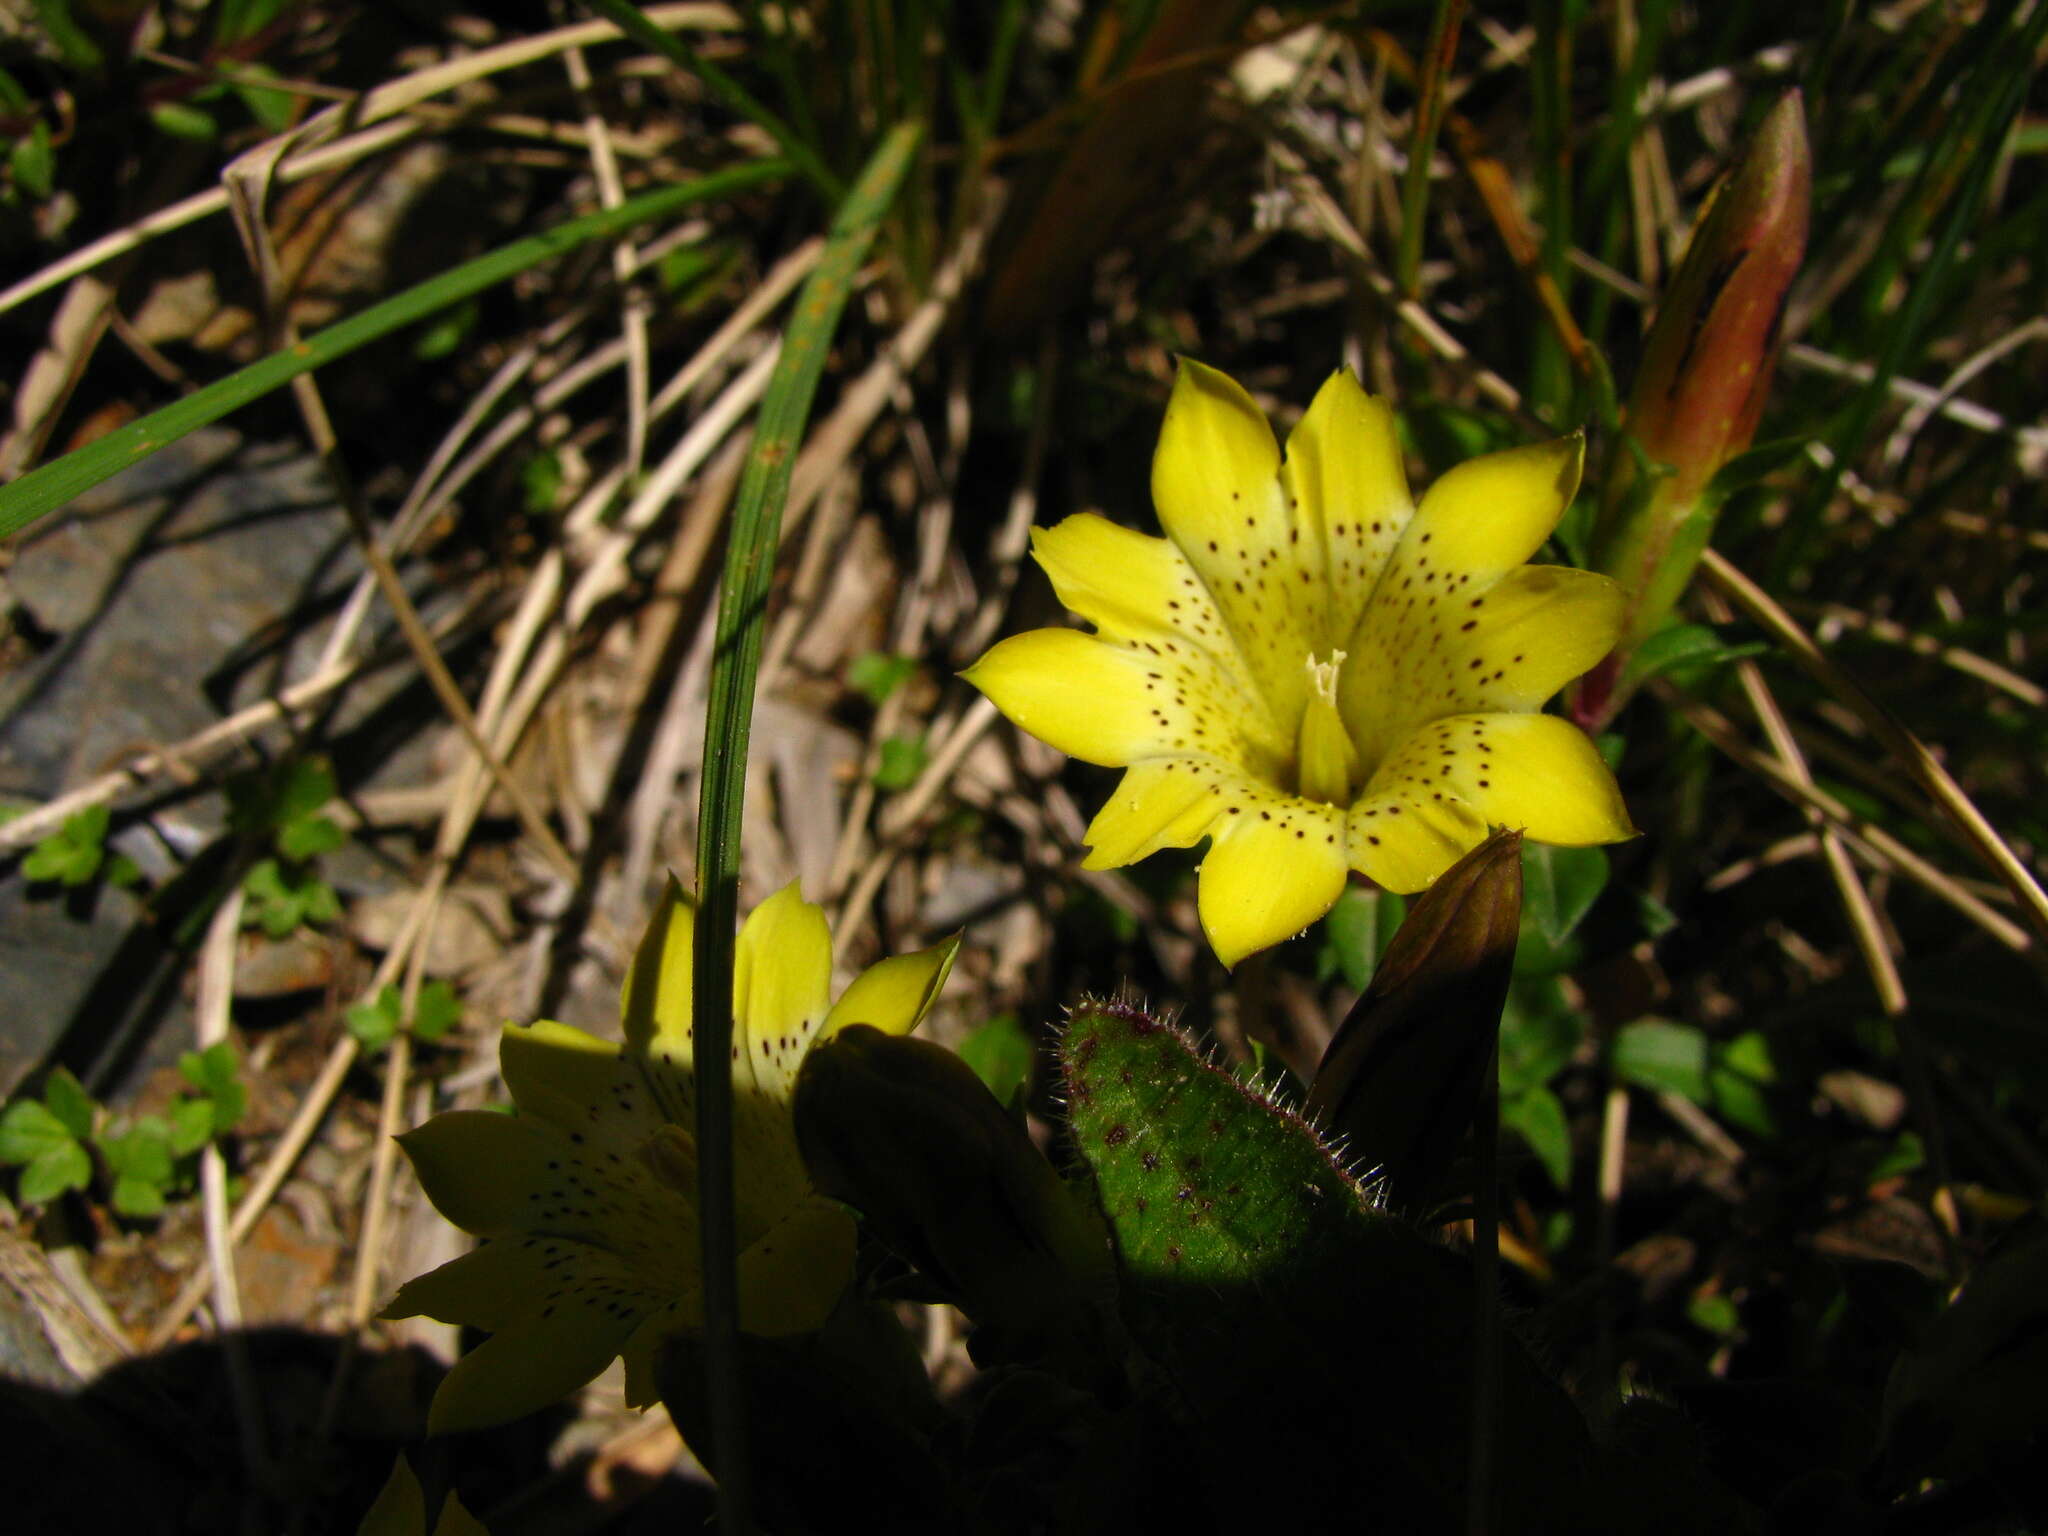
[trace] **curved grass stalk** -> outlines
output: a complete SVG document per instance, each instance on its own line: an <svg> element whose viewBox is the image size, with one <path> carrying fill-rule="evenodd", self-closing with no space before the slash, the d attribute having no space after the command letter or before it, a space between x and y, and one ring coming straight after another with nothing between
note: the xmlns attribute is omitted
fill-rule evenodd
<svg viewBox="0 0 2048 1536"><path fill-rule="evenodd" d="M763 160L649 192L610 209L571 220L450 269L207 386L66 456L39 467L0 489L0 538L5 538L188 433L229 414L297 378L565 252L692 204L725 196L786 176L791 167L783 160Z"/></svg>
<svg viewBox="0 0 2048 1536"><path fill-rule="evenodd" d="M828 247L799 299L759 414L756 434L736 497L716 625L704 740L697 857L699 914L695 929L693 1028L698 1077L697 1137L709 1397L720 1480L722 1529L741 1532L749 1528L738 1325L731 1058L734 945L745 771L756 680L764 643L766 600L794 463L834 333L864 256L909 167L921 137L921 125L909 122L886 135L834 220Z"/></svg>

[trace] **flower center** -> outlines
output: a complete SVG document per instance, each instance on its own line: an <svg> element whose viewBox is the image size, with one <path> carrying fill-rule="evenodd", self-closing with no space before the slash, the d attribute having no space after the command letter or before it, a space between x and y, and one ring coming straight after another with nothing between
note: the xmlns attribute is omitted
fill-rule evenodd
<svg viewBox="0 0 2048 1536"><path fill-rule="evenodd" d="M1362 760L1341 719L1336 704L1337 680L1347 653L1334 649L1328 662L1318 662L1312 653L1306 661L1312 687L1297 733L1297 793L1303 797L1335 805L1349 805L1363 778Z"/></svg>

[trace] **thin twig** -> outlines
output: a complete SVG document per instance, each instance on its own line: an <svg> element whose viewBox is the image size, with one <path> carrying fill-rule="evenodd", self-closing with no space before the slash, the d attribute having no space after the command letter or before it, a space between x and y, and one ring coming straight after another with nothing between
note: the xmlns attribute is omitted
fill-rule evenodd
<svg viewBox="0 0 2048 1536"><path fill-rule="evenodd" d="M1732 603L1773 635L1783 648L1829 692L1854 712L1913 777L1974 850L2010 888L2039 938L2048 939L2048 894L1923 743L1818 648L1812 638L1779 604L1711 547L1703 553L1700 570Z"/></svg>

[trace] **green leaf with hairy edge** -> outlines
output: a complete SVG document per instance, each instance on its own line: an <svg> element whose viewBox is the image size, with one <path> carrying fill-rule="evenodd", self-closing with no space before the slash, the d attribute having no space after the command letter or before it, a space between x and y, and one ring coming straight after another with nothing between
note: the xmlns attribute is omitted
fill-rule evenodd
<svg viewBox="0 0 2048 1536"><path fill-rule="evenodd" d="M616 207L574 219L453 268L275 353L0 487L0 538L5 538L171 442L258 399L297 378L565 252L699 202L736 193L788 174L788 162L767 159L627 199Z"/></svg>
<svg viewBox="0 0 2048 1536"><path fill-rule="evenodd" d="M1555 1186L1562 1191L1570 1188L1572 1152L1569 1124L1561 1103L1550 1089L1538 1084L1511 1098L1504 1098L1501 1105L1501 1123L1516 1133L1529 1146Z"/></svg>
<svg viewBox="0 0 2048 1536"><path fill-rule="evenodd" d="M1004 1013L989 1020L960 1043L956 1052L972 1069L997 1100L1009 1107L1030 1084L1035 1056L1035 1043L1015 1014Z"/></svg>
<svg viewBox="0 0 2048 1536"><path fill-rule="evenodd" d="M731 1047L733 970L744 781L755 687L764 645L767 598L791 475L834 335L862 262L914 159L923 128L915 122L898 125L885 136L836 214L824 252L797 300L784 346L761 402L753 443L735 496L714 635L700 790L697 860L699 912L694 931L692 1024L698 1065L697 1132L707 1367L714 1433L732 1470L720 1482L721 1520L737 1530L749 1524L744 1445L733 1173ZM605 12L640 37L646 23L631 6L602 2Z"/></svg>
<svg viewBox="0 0 2048 1536"><path fill-rule="evenodd" d="M52 1147L28 1163L22 1172L17 1192L19 1200L26 1205L45 1205L69 1191L83 1189L91 1182L92 1166L89 1155L80 1143L67 1139L62 1145Z"/></svg>
<svg viewBox="0 0 2048 1536"><path fill-rule="evenodd" d="M69 1069L60 1066L53 1070L44 1087L43 1103L75 1138L84 1139L91 1133L95 1116L95 1104Z"/></svg>
<svg viewBox="0 0 2048 1536"><path fill-rule="evenodd" d="M1184 1400L1193 1436L1187 1465L1224 1527L1342 1529L1377 1521L1390 1529L1459 1529L1471 1402L1472 1278L1468 1264L1379 1209L1304 1120L1211 1064L1179 1030L1126 1003L1086 1003L1074 1011L1059 1046L1074 1142L1090 1167L1122 1266L1125 1322ZM1510 1336L1502 1337L1502 1421L1516 1426L1497 1471L1510 1529L1582 1529L1590 1442L1575 1409Z"/></svg>
<svg viewBox="0 0 2048 1536"><path fill-rule="evenodd" d="M13 1165L30 1163L78 1139L62 1119L43 1103L29 1099L23 1099L10 1106L0 1117L0 1163Z"/></svg>
<svg viewBox="0 0 2048 1536"><path fill-rule="evenodd" d="M1696 1027L1658 1019L1644 1019L1622 1027L1613 1043L1612 1068L1621 1081L1655 1091L1671 1091L1702 1105L1709 1100L1709 1047L1705 1035Z"/></svg>

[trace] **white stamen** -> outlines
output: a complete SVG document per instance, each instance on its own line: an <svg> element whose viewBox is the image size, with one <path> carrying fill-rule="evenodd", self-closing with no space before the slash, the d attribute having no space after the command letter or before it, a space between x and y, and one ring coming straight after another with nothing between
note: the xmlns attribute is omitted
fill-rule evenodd
<svg viewBox="0 0 2048 1536"><path fill-rule="evenodd" d="M1305 663L1310 674L1312 687L1316 696L1328 703L1335 704L1337 681L1342 666L1348 655L1341 650L1333 650L1330 661L1320 664L1311 653Z"/></svg>

